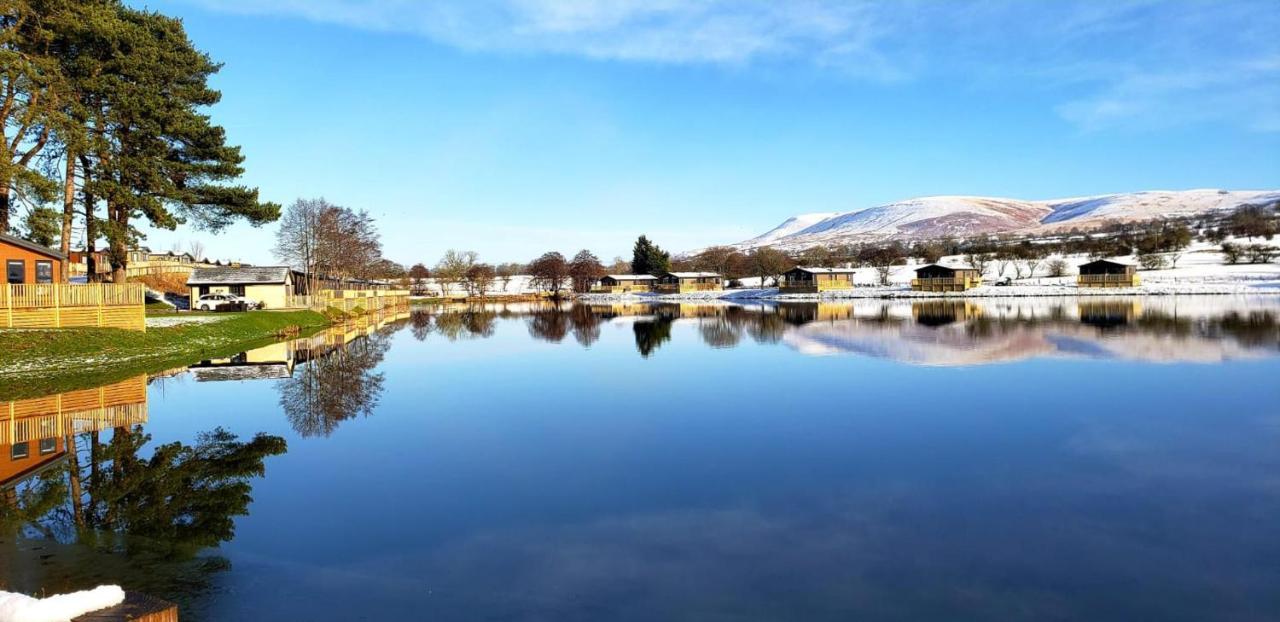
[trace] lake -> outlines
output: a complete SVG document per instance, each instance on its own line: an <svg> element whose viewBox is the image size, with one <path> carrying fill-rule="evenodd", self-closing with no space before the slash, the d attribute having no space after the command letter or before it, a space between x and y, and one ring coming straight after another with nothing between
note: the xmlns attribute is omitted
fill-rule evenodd
<svg viewBox="0 0 1280 622"><path fill-rule="evenodd" d="M6 438L0 579L11 589L49 593L113 582L180 602L184 620L308 619L539 620L1138 620L1280 620L1280 296L898 301L732 305L641 304L424 307L222 359L15 405Z"/></svg>

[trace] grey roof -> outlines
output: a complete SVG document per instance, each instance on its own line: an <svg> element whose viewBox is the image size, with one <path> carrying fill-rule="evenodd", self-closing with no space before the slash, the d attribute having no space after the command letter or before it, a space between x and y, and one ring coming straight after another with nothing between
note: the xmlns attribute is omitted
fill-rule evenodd
<svg viewBox="0 0 1280 622"><path fill-rule="evenodd" d="M656 280L656 277L646 274L637 275L633 274L608 274L603 278L611 278L617 280Z"/></svg>
<svg viewBox="0 0 1280 622"><path fill-rule="evenodd" d="M257 284L282 284L286 282L290 274L290 268L283 266L272 266L252 267L200 267L195 269L187 281L187 285Z"/></svg>
<svg viewBox="0 0 1280 622"><path fill-rule="evenodd" d="M8 243L37 253L63 260L66 259L65 255L55 250L11 235L0 233L0 241Z"/></svg>
<svg viewBox="0 0 1280 622"><path fill-rule="evenodd" d="M850 268L833 268L811 267L798 266L794 269L813 274L837 274L854 273L857 271Z"/></svg>

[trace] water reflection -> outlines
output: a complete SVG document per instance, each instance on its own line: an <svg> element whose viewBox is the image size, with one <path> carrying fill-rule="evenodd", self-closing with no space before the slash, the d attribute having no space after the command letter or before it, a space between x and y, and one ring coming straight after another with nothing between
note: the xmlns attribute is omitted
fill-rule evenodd
<svg viewBox="0 0 1280 622"><path fill-rule="evenodd" d="M140 376L105 386L0 404L10 416L0 430L0 492L0 583L10 590L56 592L80 589L99 583L116 583L184 603L207 587L212 575L228 568L226 560L201 553L234 537L234 517L247 515L253 479L264 475L264 458L286 453L285 439L260 433L247 442L219 427L196 435L195 443L172 442L155 445L143 428L148 418L148 377Z"/></svg>
<svg viewBox="0 0 1280 622"><path fill-rule="evenodd" d="M637 353L648 359L673 338L673 326L690 324L704 345L714 348L733 348L748 340L760 344L783 343L799 352L812 355L855 354L925 365L973 365L1047 356L1158 361L1210 361L1274 355L1280 348L1280 304L1273 298L1254 298L1243 311L1239 301L1228 297L1208 299L1053 299L870 301L848 303L704 304L616 304L548 305L531 304L415 309L413 315L414 335L422 340L434 332L451 339L492 337L498 319L524 319L530 336L552 343L562 343L571 332L584 348L597 342L604 324L630 324Z"/></svg>

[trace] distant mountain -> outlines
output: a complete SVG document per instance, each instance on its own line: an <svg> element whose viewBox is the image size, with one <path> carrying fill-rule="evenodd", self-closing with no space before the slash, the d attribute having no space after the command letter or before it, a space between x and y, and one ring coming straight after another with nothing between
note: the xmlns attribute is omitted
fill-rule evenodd
<svg viewBox="0 0 1280 622"><path fill-rule="evenodd" d="M1201 214L1218 211L1229 211L1245 205L1268 205L1280 202L1280 190L1256 191L1201 190L1153 191L1038 201L966 196L943 196L918 198L842 213L815 213L792 216L777 227L759 236L731 245L743 249L767 246L788 250L897 238L910 240L943 237L962 237L981 234L1048 232L1073 228L1090 229L1109 223Z"/></svg>

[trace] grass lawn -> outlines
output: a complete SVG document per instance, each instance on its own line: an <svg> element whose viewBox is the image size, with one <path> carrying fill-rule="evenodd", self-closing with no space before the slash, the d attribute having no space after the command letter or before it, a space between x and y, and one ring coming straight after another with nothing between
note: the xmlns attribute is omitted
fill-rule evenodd
<svg viewBox="0 0 1280 622"><path fill-rule="evenodd" d="M140 374L182 366L204 359L231 355L278 340L282 331L295 326L305 335L331 324L323 315L310 311L260 311L233 314L214 322L149 329L145 332L108 329L0 330L0 400L18 399L112 382Z"/></svg>

